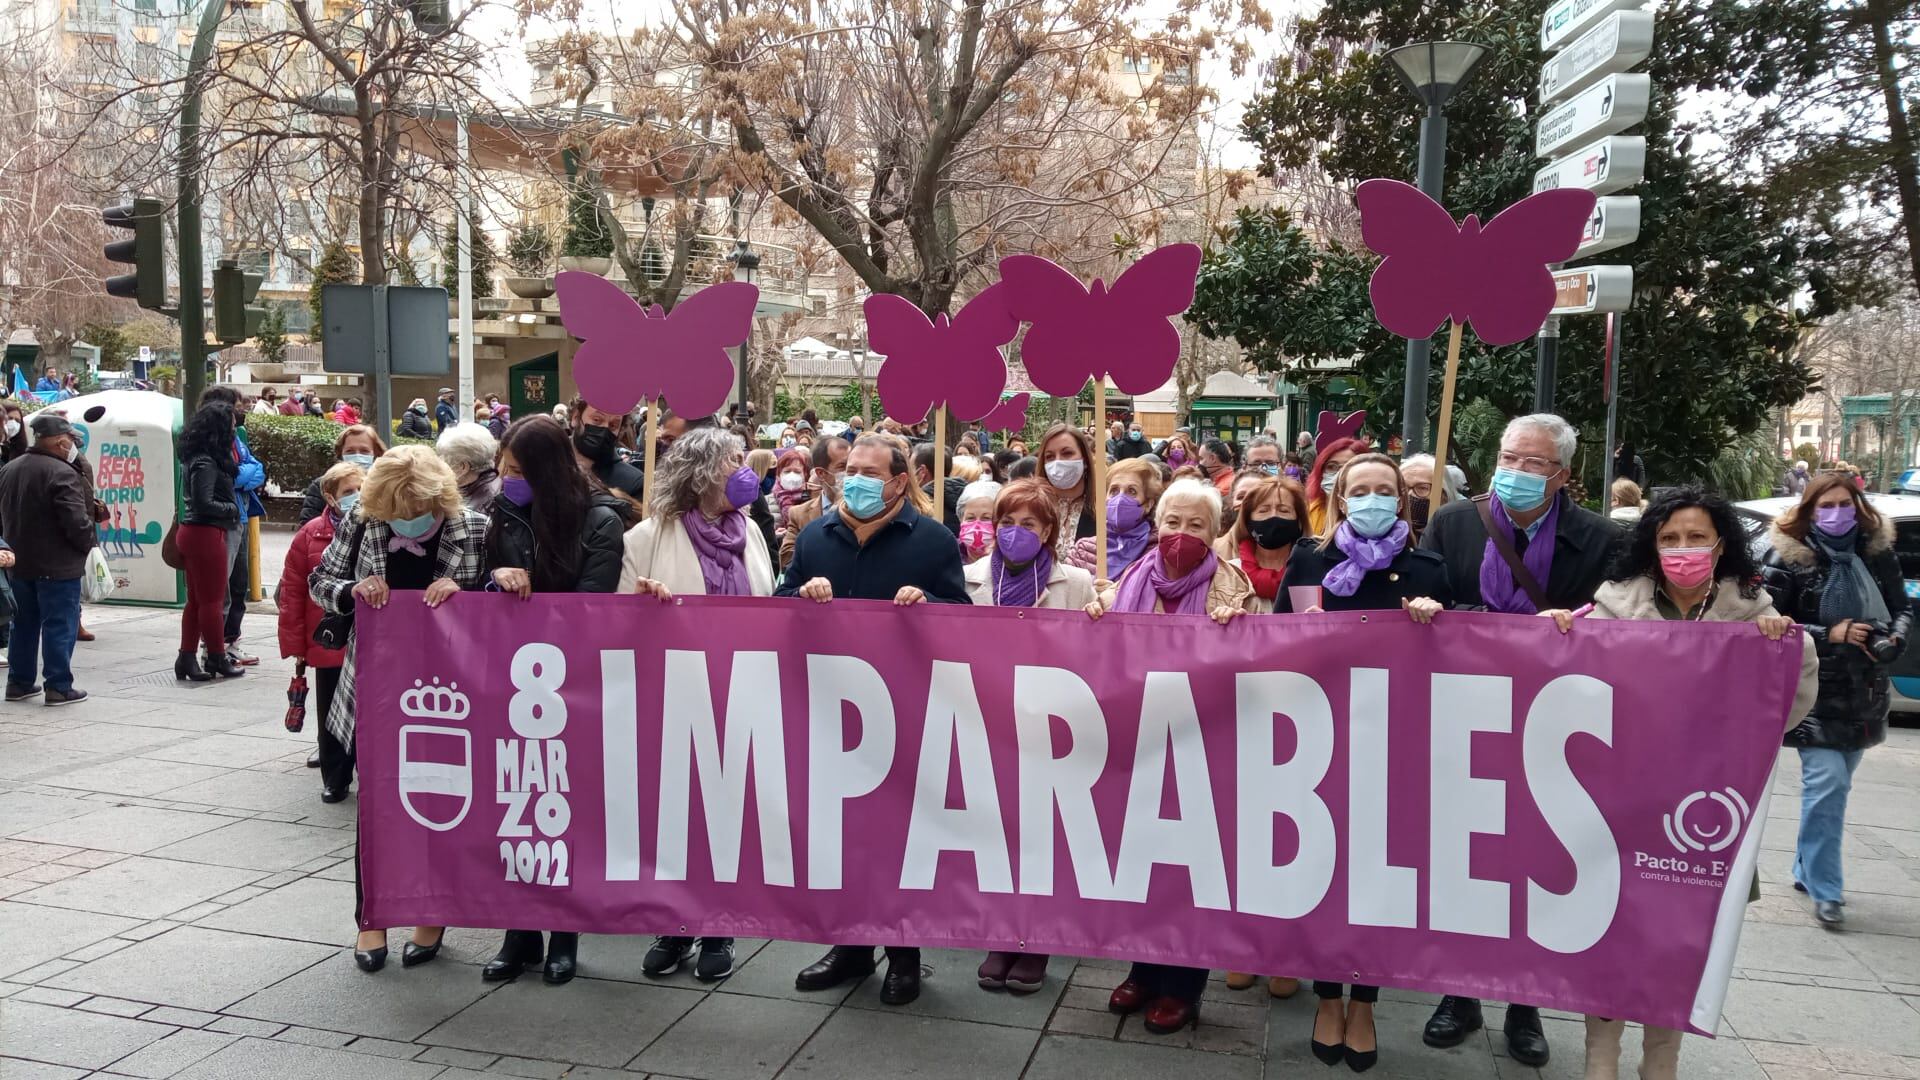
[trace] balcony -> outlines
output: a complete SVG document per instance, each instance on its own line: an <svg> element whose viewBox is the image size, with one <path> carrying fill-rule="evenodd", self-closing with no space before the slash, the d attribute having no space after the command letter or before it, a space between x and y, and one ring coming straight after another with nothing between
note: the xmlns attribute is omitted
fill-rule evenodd
<svg viewBox="0 0 1920 1080"><path fill-rule="evenodd" d="M752 280L761 290L755 316L763 318L806 313L810 310L808 295L808 275L795 249L781 245L754 243L750 248L761 259ZM707 271L719 264L722 272L728 264L727 257L734 251L735 241L732 237L702 234L695 237L687 282L682 291L683 296L709 282ZM623 220L622 225L632 243L638 244L646 232L644 222ZM659 272L648 274L656 282L664 279L667 268L664 256L657 265ZM620 281L618 263L609 275ZM643 252L642 269L651 269Z"/></svg>

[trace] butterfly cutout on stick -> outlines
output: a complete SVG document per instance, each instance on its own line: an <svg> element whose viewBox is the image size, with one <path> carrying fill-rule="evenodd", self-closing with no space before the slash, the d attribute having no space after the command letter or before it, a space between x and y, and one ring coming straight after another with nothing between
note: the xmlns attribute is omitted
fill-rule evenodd
<svg viewBox="0 0 1920 1080"><path fill-rule="evenodd" d="M1343 417L1331 410L1322 410L1317 418L1315 445L1316 454L1323 451L1334 442L1356 437L1364 425L1368 415L1365 410L1356 411Z"/></svg>
<svg viewBox="0 0 1920 1080"><path fill-rule="evenodd" d="M1123 271L1110 286L1099 278L1085 286L1075 275L1046 259L1029 255L1011 255L1000 262L1002 282L1009 290L1006 303L1014 317L1030 324L1020 352L1033 386L1054 397L1072 397L1091 380L1110 379L1123 394L1145 394L1157 389L1169 379L1180 354L1181 339L1172 319L1191 307L1203 251L1195 244L1176 244L1152 250Z"/></svg>
<svg viewBox="0 0 1920 1080"><path fill-rule="evenodd" d="M554 280L563 322L568 332L582 342L574 357L575 378L583 398L599 410L626 413L641 401L664 397L676 414L692 417L711 416L723 407L735 384L736 367L727 350L743 343L749 336L759 288L746 282L718 282L687 295L669 314L658 305L644 309L615 284L597 275L572 271L559 273Z"/></svg>
<svg viewBox="0 0 1920 1080"><path fill-rule="evenodd" d="M891 416L904 420L921 418L943 403L961 420L978 420L997 408L1008 374L1001 348L1017 334L1018 324L1004 305L1005 285L997 282L980 292L950 319L944 312L930 320L914 303L894 294L874 294L864 304L870 347L886 357L876 378L876 389Z"/></svg>
<svg viewBox="0 0 1920 1080"><path fill-rule="evenodd" d="M1371 278L1370 294L1377 319L1389 332L1411 339L1429 338L1443 322L1469 323L1480 340L1490 345L1516 344L1537 332L1551 312L1556 291L1549 265L1572 259L1596 202L1593 192L1559 188L1523 198L1483 225L1473 214L1457 224L1443 207L1412 185L1387 178L1362 182L1356 193L1365 245L1384 259Z"/></svg>
<svg viewBox="0 0 1920 1080"><path fill-rule="evenodd" d="M1031 401L1031 393L1021 392L1006 399L980 420L981 426L989 432L1016 432L1024 430L1027 422L1027 414Z"/></svg>

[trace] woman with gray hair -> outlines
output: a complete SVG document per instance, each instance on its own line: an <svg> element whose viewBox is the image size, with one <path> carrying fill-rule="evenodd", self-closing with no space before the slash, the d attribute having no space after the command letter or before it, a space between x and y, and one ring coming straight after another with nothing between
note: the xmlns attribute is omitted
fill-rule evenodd
<svg viewBox="0 0 1920 1080"><path fill-rule="evenodd" d="M436 451L456 475L460 493L468 508L484 515L490 514L502 488L495 465L498 442L485 424L464 422L449 427L441 433L436 443Z"/></svg>
<svg viewBox="0 0 1920 1080"><path fill-rule="evenodd" d="M1449 466L1443 484L1444 498L1434 498L1435 458L1430 454L1417 454L1406 458L1400 467L1411 509L1411 524L1416 544L1425 529L1431 512L1439 503L1456 501L1462 497L1461 477L1457 468Z"/></svg>
<svg viewBox="0 0 1920 1080"><path fill-rule="evenodd" d="M748 520L747 510L759 494L759 477L745 463L745 449L737 436L720 428L706 427L689 430L658 461L648 497L649 516L627 532L618 591L648 593L666 602L676 595L770 596L774 585L772 558L759 531ZM657 938L642 961L642 971L651 978L671 974L695 954L695 938L665 934ZM734 938L700 938L694 976L703 983L726 978L733 970Z"/></svg>

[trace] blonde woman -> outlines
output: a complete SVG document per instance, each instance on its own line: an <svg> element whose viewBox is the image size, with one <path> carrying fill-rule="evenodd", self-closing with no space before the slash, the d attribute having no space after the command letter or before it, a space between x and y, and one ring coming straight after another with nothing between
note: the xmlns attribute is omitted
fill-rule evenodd
<svg viewBox="0 0 1920 1080"><path fill-rule="evenodd" d="M307 583L313 601L328 614L350 615L360 603L376 610L389 602L395 590L422 590L425 604L436 608L454 593L482 588L486 580L485 537L488 519L465 506L453 472L428 446L406 445L389 450L374 463L362 487L356 513L337 533ZM357 627L349 635L339 682L325 722L351 765L354 754ZM354 956L362 971L377 972L387 959L386 930L361 925ZM431 961L439 952L443 927L418 927L402 956L403 968ZM361 918L356 856L356 920Z"/></svg>

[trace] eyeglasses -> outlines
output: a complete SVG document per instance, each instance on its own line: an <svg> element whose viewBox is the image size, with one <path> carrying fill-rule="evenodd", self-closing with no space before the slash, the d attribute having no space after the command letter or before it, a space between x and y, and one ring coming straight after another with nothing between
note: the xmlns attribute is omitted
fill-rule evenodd
<svg viewBox="0 0 1920 1080"><path fill-rule="evenodd" d="M1415 483L1408 486L1408 495L1415 499L1426 499L1430 497L1432 492L1432 483Z"/></svg>
<svg viewBox="0 0 1920 1080"><path fill-rule="evenodd" d="M1536 475L1551 476L1562 468L1561 461L1516 454L1503 450L1498 453L1497 463L1500 468L1514 469Z"/></svg>

